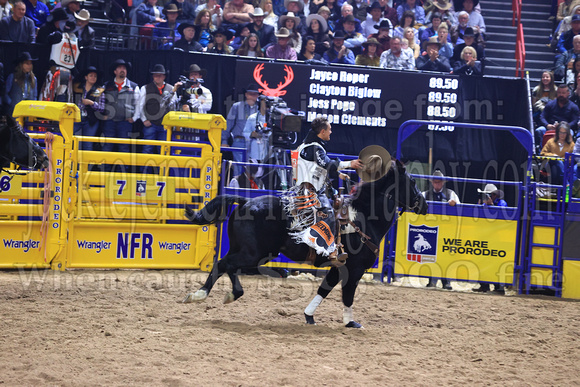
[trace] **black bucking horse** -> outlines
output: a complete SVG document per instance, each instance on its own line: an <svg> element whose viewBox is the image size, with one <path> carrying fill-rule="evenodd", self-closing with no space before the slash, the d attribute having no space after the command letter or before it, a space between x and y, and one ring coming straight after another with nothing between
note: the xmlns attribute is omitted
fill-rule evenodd
<svg viewBox="0 0 580 387"><path fill-rule="evenodd" d="M10 116L0 118L0 168L5 168L14 163L26 168L39 169L48 168L49 162L47 155L39 145L27 135L16 121Z"/></svg>
<svg viewBox="0 0 580 387"><path fill-rule="evenodd" d="M201 210L195 213L186 207L186 216L196 225L214 224L224 220L227 216L231 205L240 204L229 217L228 232L231 250L215 264L204 285L198 290L187 295L183 302L187 303L205 300L215 283L225 272L229 275L233 287L232 292L227 294L224 303L228 303L238 299L244 294L238 276L240 270L246 268L256 268L282 253L294 261L301 262L305 261L308 254L308 247L304 244L297 244L288 234L288 220L279 197L273 196L263 196L251 199L233 195L221 195L212 200ZM403 164L394 159L387 173L375 182L359 184L352 198L350 211L356 213L354 223L367 236L374 245L378 246L393 223L399 206L404 210L411 210L418 214L427 214L427 203L416 186L415 182L407 173ZM318 290L318 294L305 311L307 323L314 324L313 311L338 283L342 280L343 319L347 327L362 327L352 318L352 306L357 285L366 270L372 267L378 255L363 242L360 234L355 232L342 235L342 242L348 255L345 265L339 268L331 267ZM314 266L320 266L329 262L325 257L317 256Z"/></svg>

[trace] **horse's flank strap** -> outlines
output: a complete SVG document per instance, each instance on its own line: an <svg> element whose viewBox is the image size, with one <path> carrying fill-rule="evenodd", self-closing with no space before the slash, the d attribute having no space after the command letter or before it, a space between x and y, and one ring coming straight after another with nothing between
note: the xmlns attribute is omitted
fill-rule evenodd
<svg viewBox="0 0 580 387"><path fill-rule="evenodd" d="M370 237L363 233L360 229L353 221L349 221L349 223L354 229L361 237L361 242L363 242L375 255L378 259L379 253L379 249L370 239Z"/></svg>

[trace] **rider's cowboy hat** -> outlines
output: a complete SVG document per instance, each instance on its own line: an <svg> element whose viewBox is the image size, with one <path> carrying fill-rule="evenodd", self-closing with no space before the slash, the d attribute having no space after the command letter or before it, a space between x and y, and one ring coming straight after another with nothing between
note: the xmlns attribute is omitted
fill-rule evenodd
<svg viewBox="0 0 580 387"><path fill-rule="evenodd" d="M498 189L494 184L486 184L484 188L484 190L477 189L478 193L494 194L500 199L504 198L504 193L503 191Z"/></svg>
<svg viewBox="0 0 580 387"><path fill-rule="evenodd" d="M364 148L359 154L359 159L363 162L363 167L359 170L357 172L360 178L365 182L373 182L383 177L389 170L391 166L391 157L388 151L379 145L371 145Z"/></svg>

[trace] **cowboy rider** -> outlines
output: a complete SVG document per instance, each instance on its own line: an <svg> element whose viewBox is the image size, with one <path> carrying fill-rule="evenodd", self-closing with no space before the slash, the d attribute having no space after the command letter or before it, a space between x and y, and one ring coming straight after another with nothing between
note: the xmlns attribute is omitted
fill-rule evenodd
<svg viewBox="0 0 580 387"><path fill-rule="evenodd" d="M317 222L301 233L301 240L316 251L316 253L327 257L335 265L337 259L342 262L346 259L346 254L338 255L338 247L335 242L335 221L333 207L326 194L326 187L330 186L329 175L339 175L342 179L349 178L337 171L347 168L360 169L363 165L360 159L348 161L332 160L328 157L325 147L330 138L332 131L331 126L326 118L318 117L312 121L311 128L303 142L297 150L298 155L296 169L296 186L307 183L312 185L320 203L318 210Z"/></svg>

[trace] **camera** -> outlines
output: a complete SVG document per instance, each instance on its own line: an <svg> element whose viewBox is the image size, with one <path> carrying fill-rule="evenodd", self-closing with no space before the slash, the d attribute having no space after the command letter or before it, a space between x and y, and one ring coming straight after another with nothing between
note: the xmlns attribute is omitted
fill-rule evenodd
<svg viewBox="0 0 580 387"><path fill-rule="evenodd" d="M265 133L272 132L273 145L280 147L291 147L297 141L297 133L301 131L302 123L305 117L305 112L292 109L288 107L285 101L278 97L273 97L260 95L258 100L260 104L265 104L266 111L265 116L266 125L262 126L257 123L256 128L257 133Z"/></svg>
<svg viewBox="0 0 580 387"><path fill-rule="evenodd" d="M190 79L183 75L179 77L179 80L182 84L177 91L180 98L180 106L189 105L189 100L191 95L202 95L203 91L200 86L203 82L203 79ZM190 105L190 109L192 108Z"/></svg>

